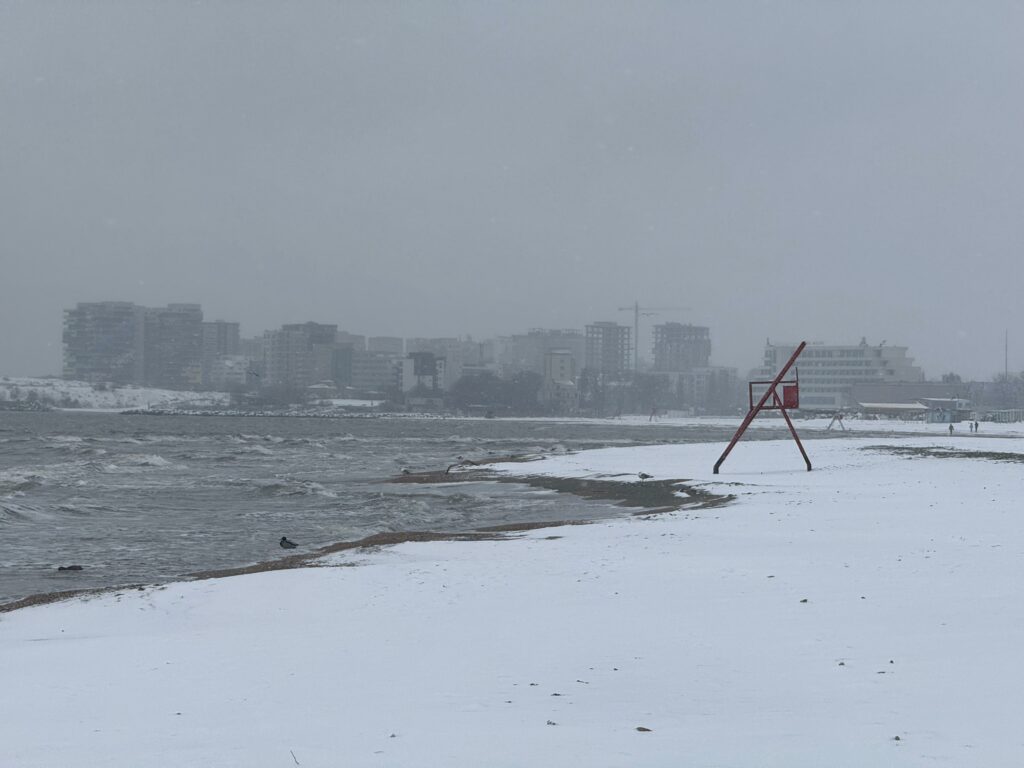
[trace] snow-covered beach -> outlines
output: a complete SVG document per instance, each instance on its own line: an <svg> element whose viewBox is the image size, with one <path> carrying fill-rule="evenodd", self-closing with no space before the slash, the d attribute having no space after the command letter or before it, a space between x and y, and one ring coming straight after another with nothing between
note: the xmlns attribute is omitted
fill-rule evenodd
<svg viewBox="0 0 1024 768"><path fill-rule="evenodd" d="M494 467L504 473L625 480L643 472L737 498L725 506L535 530L486 541L437 541L339 553L319 567L172 584L25 609L0 616L0 764L15 766L225 766L816 765L1018 765L1024 758L1024 742L1015 720L1024 702L1024 675L1017 660L1024 637L1024 607L1016 592L1024 574L1024 527L1019 516L1024 438L933 435L908 438L853 437L808 444L815 471L806 473L794 445L787 440L741 443L716 477L710 473L721 443L601 449Z"/></svg>

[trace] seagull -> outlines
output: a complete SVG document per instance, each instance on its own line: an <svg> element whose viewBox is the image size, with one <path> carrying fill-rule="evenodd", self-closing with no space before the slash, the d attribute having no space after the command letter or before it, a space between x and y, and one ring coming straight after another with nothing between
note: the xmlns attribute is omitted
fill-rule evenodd
<svg viewBox="0 0 1024 768"><path fill-rule="evenodd" d="M289 540L286 536L282 536L279 542L280 547L287 549L292 549L297 547L297 544Z"/></svg>
<svg viewBox="0 0 1024 768"><path fill-rule="evenodd" d="M642 482L647 479L651 479L653 476L644 472L640 472L639 471L638 476L641 481Z"/></svg>

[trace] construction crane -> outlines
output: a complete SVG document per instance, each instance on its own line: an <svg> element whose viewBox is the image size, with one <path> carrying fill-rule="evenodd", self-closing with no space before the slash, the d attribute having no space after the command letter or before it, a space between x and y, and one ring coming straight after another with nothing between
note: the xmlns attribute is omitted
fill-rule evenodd
<svg viewBox="0 0 1024 768"><path fill-rule="evenodd" d="M691 307L641 307L638 301L635 301L633 306L621 307L617 311L632 311L634 314L634 325L633 329L634 339L634 372L638 372L639 368L639 318L643 316L647 317L656 315L661 312L668 311L689 311Z"/></svg>

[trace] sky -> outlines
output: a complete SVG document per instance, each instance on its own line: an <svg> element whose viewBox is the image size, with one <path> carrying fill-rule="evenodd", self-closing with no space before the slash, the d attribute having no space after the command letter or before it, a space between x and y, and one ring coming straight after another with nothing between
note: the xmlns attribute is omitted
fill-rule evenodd
<svg viewBox="0 0 1024 768"><path fill-rule="evenodd" d="M62 311L80 301L124 300L149 306L201 302L207 319L238 320L246 337L288 322L315 320L367 335L491 337L540 328L578 328L597 320L633 321L625 306L674 307L642 322L691 322L711 327L714 363L747 369L759 363L765 339L905 345L927 374L987 378L1004 368L1004 332L1009 331L1009 369L1024 370L1024 282L1021 278L1024 184L1024 5L993 2L385 2L62 2L2 0L0 15L0 375L40 375L60 372Z"/></svg>

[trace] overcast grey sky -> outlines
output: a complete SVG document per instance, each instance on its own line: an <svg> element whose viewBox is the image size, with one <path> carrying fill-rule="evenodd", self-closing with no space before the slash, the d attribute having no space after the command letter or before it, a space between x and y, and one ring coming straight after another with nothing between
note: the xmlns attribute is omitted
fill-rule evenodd
<svg viewBox="0 0 1024 768"><path fill-rule="evenodd" d="M659 318L710 325L716 362L746 369L758 362L764 339L903 343L933 377L949 370L984 378L1003 368L1003 329L1010 328L1010 368L1024 369L1024 286L1020 269L1024 230L1023 5L988 2L272 2L3 2L0 21L0 374L59 373L61 310L79 301L202 302L207 319L238 319L246 336L286 322L318 320L358 333L409 336L509 334L533 327L578 327L600 318L632 322L616 309L632 302L692 308Z"/></svg>

